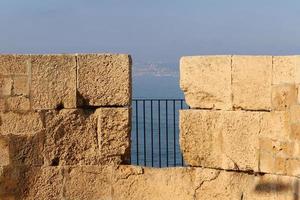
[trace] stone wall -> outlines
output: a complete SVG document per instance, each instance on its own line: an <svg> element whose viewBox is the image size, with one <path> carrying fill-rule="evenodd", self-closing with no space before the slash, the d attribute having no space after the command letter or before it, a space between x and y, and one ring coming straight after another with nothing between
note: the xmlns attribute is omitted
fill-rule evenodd
<svg viewBox="0 0 300 200"><path fill-rule="evenodd" d="M76 182L67 183L70 177L76 179L85 166L89 169L99 171L105 166L115 166L128 163L130 158L130 115L131 93L131 58L127 55L90 54L74 55L0 55L0 62L0 199L81 199L74 196L62 185L67 185L71 187L78 187ZM81 188L72 188L80 192Z"/></svg>
<svg viewBox="0 0 300 200"><path fill-rule="evenodd" d="M300 134L299 130L300 114L299 94L300 84L300 56L194 56L180 58L180 85L185 94L187 103L192 109L180 111L180 143L185 161L189 166L222 170L223 173L230 173L232 184L237 184L228 191L240 193L241 199L299 199L300 157ZM252 194L246 191L254 187ZM216 191L211 191L212 195L217 195ZM236 197L226 199L240 199ZM292 195L287 194L292 190ZM238 182L234 183L237 177ZM263 193L267 194L265 198ZM281 198L279 193L283 194Z"/></svg>
<svg viewBox="0 0 300 200"><path fill-rule="evenodd" d="M84 200L157 200L258 199L299 199L299 180L300 176L299 151L300 109L298 105L298 93L300 57L242 56L219 56L187 57L181 58L181 87L185 93L187 102L192 109L180 111L180 144L187 167L169 168L160 169L128 165L130 153L131 59L129 55L91 54L74 55L0 55L0 200L35 199Z"/></svg>

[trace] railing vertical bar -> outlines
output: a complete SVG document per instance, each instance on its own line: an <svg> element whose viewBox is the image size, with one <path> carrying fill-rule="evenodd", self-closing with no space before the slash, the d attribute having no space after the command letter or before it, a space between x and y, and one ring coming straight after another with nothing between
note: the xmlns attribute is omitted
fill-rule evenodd
<svg viewBox="0 0 300 200"><path fill-rule="evenodd" d="M174 166L176 166L176 121L175 119L176 115L175 108L176 108L175 106L176 100L173 100L173 143L174 147L173 145L174 162Z"/></svg>
<svg viewBox="0 0 300 200"><path fill-rule="evenodd" d="M161 132L161 128L160 113L160 100L158 100L158 134L159 148L159 167L161 167L161 136L160 138Z"/></svg>
<svg viewBox="0 0 300 200"><path fill-rule="evenodd" d="M134 101L136 102L136 156L137 160L136 161L138 166L139 164L139 150L138 145L139 147L138 141L139 143L138 134L139 130L138 129L138 100Z"/></svg>
<svg viewBox="0 0 300 200"><path fill-rule="evenodd" d="M181 151L181 165L184 166L184 163L183 154ZM180 108L183 109L183 100L179 101L182 102L180 104Z"/></svg>
<svg viewBox="0 0 300 200"><path fill-rule="evenodd" d="M151 165L153 168L154 164L153 156L154 158L153 153L153 148L154 150L153 143L153 100L151 100L150 103L150 116L151 120L150 118L151 124Z"/></svg>
<svg viewBox="0 0 300 200"><path fill-rule="evenodd" d="M146 122L145 111L146 113L145 104L145 100L143 100L143 133L144 139L143 137L144 141L144 166L146 166Z"/></svg>
<svg viewBox="0 0 300 200"><path fill-rule="evenodd" d="M166 106L165 110L166 114L165 112L166 116L166 164L168 168L169 165L168 160L169 160L168 145L169 141L168 134L168 100L165 100L165 108Z"/></svg>

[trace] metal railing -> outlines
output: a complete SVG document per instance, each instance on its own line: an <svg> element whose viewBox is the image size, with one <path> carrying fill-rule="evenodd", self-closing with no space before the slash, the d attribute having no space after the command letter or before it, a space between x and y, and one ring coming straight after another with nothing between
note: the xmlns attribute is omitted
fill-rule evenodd
<svg viewBox="0 0 300 200"><path fill-rule="evenodd" d="M184 99L133 99L132 106L132 113L131 152L131 164L136 165L159 167L180 166L184 166L184 163L182 155L180 151L179 142L179 110L188 108Z"/></svg>

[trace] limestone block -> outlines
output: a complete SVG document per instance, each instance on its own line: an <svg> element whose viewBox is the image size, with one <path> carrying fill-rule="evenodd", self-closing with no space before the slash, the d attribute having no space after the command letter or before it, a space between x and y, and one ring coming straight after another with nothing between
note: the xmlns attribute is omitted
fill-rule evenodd
<svg viewBox="0 0 300 200"><path fill-rule="evenodd" d="M293 176L300 177L300 159L288 159L286 162L286 171L287 175Z"/></svg>
<svg viewBox="0 0 300 200"><path fill-rule="evenodd" d="M29 81L27 76L15 76L13 79L13 87L12 91L13 95L19 95L28 96L29 94Z"/></svg>
<svg viewBox="0 0 300 200"><path fill-rule="evenodd" d="M108 166L100 166L94 165L96 166L80 166L72 167L68 168L68 167L64 168L64 174L65 178L64 187L64 197L67 199L93 200L103 199L107 199L107 200L111 199L112 192L112 167Z"/></svg>
<svg viewBox="0 0 300 200"><path fill-rule="evenodd" d="M13 97L8 97L6 100L6 105L7 110L12 111L26 111L30 110L30 102L29 98L22 96L15 96Z"/></svg>
<svg viewBox="0 0 300 200"><path fill-rule="evenodd" d="M3 98L5 96L9 96L11 95L12 85L13 82L11 78L9 77L1 77L0 75L0 98Z"/></svg>
<svg viewBox="0 0 300 200"><path fill-rule="evenodd" d="M296 122L298 123L292 123L291 126L291 132L290 139L300 141L300 122Z"/></svg>
<svg viewBox="0 0 300 200"><path fill-rule="evenodd" d="M23 75L28 73L30 64L30 55L0 55L0 75Z"/></svg>
<svg viewBox="0 0 300 200"><path fill-rule="evenodd" d="M300 65L300 56L274 56L273 59L273 84L296 83L296 76L300 71L299 67ZM298 79L300 80L300 75Z"/></svg>
<svg viewBox="0 0 300 200"><path fill-rule="evenodd" d="M98 144L100 148L101 157L106 160L113 159L120 163L121 161L129 163L130 155L130 128L131 126L130 121L131 117L130 116L130 112L129 108L100 108L96 110L96 114L98 119L97 126Z"/></svg>
<svg viewBox="0 0 300 200"><path fill-rule="evenodd" d="M32 135L43 130L44 127L43 122L43 113L39 112L19 113L11 112L8 112L4 113L0 113L0 135L6 135L10 134L17 135Z"/></svg>
<svg viewBox="0 0 300 200"><path fill-rule="evenodd" d="M247 181L247 175L243 173L228 172L220 170L202 168L197 168L195 171L196 180L195 183L195 199L199 200L214 199L219 200L239 199L243 199L243 192L244 188L243 187Z"/></svg>
<svg viewBox="0 0 300 200"><path fill-rule="evenodd" d="M300 104L300 85L298 84L296 85L297 89L297 103Z"/></svg>
<svg viewBox="0 0 300 200"><path fill-rule="evenodd" d="M272 65L272 56L232 56L232 80L233 102L233 107L237 109L252 110L271 110L271 103Z"/></svg>
<svg viewBox="0 0 300 200"><path fill-rule="evenodd" d="M194 166L210 167L215 168L242 170L252 170L257 171L258 165L257 153L258 145L258 139L260 135L260 127L261 113L257 112L231 111L215 111L193 110L180 110L180 143L185 162L189 165Z"/></svg>
<svg viewBox="0 0 300 200"><path fill-rule="evenodd" d="M283 137L285 143L280 146L281 152L285 152L287 157L294 157L288 149L290 143L285 142L288 138L290 133L290 127L287 123L288 121L286 112L260 112L238 111L220 111L198 110L180 110L180 143L185 162L189 165L223 169L249 171L259 171L259 154L260 144L259 139L262 137L267 137L276 141L280 141Z"/></svg>
<svg viewBox="0 0 300 200"><path fill-rule="evenodd" d="M0 153L1 151L0 158L0 166L4 166L9 165L10 162L9 145L8 141L4 139L1 136L0 138Z"/></svg>
<svg viewBox="0 0 300 200"><path fill-rule="evenodd" d="M114 172L113 193L112 199L119 200L135 199L154 200L164 200L168 199L181 200L190 200L194 199L194 170L189 168L167 168L163 169L132 167L134 166L121 166Z"/></svg>
<svg viewBox="0 0 300 200"><path fill-rule="evenodd" d="M300 105L296 104L298 105L292 105L290 108L290 113L289 111L290 115L290 119L291 123L296 123L300 122Z"/></svg>
<svg viewBox="0 0 300 200"><path fill-rule="evenodd" d="M282 141L272 139L264 137L261 137L260 140L259 153L260 151L259 160L259 171L264 172L276 174L289 174L287 167L287 163L289 159L294 159L296 155L295 154L297 147L297 146L294 142Z"/></svg>
<svg viewBox="0 0 300 200"><path fill-rule="evenodd" d="M295 195L299 194L299 179L294 177L273 175L266 174L264 175L258 175L236 172L230 172L221 170L205 169L199 169L199 167L196 171L196 179L201 180L200 183L196 184L195 197L194 199L201 200L211 199L222 200L230 200L234 199L253 200L251 199L260 200L279 200L277 199L293 200L295 199Z"/></svg>
<svg viewBox="0 0 300 200"><path fill-rule="evenodd" d="M64 107L65 108L76 108L76 61L75 56L71 55L36 55L32 57L31 72L31 84L30 91L32 107L35 110L52 109Z"/></svg>
<svg viewBox="0 0 300 200"><path fill-rule="evenodd" d="M260 126L261 130L261 133L271 139L284 141L289 139L291 132L291 121L290 114L289 112L281 111L275 111L271 112L262 112L262 118Z"/></svg>
<svg viewBox="0 0 300 200"><path fill-rule="evenodd" d="M18 199L18 188L20 187L19 182L20 178L24 172L24 168L20 167L5 166L1 166L3 167L0 167L0 199L9 200L14 200Z"/></svg>
<svg viewBox="0 0 300 200"><path fill-rule="evenodd" d="M79 105L102 106L119 106L130 105L131 97L131 59L129 55L115 54L116 55L108 54L88 54L84 55L78 55L78 79L77 96Z"/></svg>
<svg viewBox="0 0 300 200"><path fill-rule="evenodd" d="M19 185L18 189L19 189L18 199L30 200L33 199L50 199L57 200L64 199L63 194L63 178L62 169L57 167L40 167L42 168L32 167L34 168L29 168L22 173L22 175L19 179Z"/></svg>
<svg viewBox="0 0 300 200"><path fill-rule="evenodd" d="M259 176L248 175L246 184L243 187L243 198L241 199L249 200L253 199L260 200L275 200L279 199L290 200L294 200L297 195L298 193L299 195L299 179L292 177L285 176L269 175L263 175L265 176L257 175Z"/></svg>
<svg viewBox="0 0 300 200"><path fill-rule="evenodd" d="M45 165L57 166L72 165L78 165L99 164L98 158L100 154L97 140L97 136L96 119L94 115L92 110L73 109L63 109L59 111L48 111L45 115L45 122L46 126L45 133L45 145L43 153L44 153Z"/></svg>
<svg viewBox="0 0 300 200"><path fill-rule="evenodd" d="M192 108L211 108L228 110L232 110L232 102L231 79L231 56L195 56L191 57L182 57L180 61L180 86L183 91L184 92L187 104Z"/></svg>
<svg viewBox="0 0 300 200"><path fill-rule="evenodd" d="M44 161L43 162L43 157L42 153L43 149L44 137L43 132L41 132L34 135L15 135L9 134L11 135L0 136L0 142L3 146L3 148L4 154L1 155L1 159L0 166L4 166L8 165L17 166L25 165L36 166L42 166Z"/></svg>
<svg viewBox="0 0 300 200"><path fill-rule="evenodd" d="M0 112L2 112L6 111L6 103L5 99L0 98Z"/></svg>
<svg viewBox="0 0 300 200"><path fill-rule="evenodd" d="M276 85L272 87L272 110L279 110L283 111L288 109L293 105L297 103L297 90L294 84L285 84L283 85Z"/></svg>

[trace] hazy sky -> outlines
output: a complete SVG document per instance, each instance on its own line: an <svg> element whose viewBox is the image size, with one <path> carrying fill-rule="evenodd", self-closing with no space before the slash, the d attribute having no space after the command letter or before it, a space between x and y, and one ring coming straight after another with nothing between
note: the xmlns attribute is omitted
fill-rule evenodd
<svg viewBox="0 0 300 200"><path fill-rule="evenodd" d="M0 0L0 53L58 53L81 52L112 52L131 53L135 61L166 62L177 62L181 55L209 54L300 54L300 0L294 0L180 0L38 0Z"/></svg>

